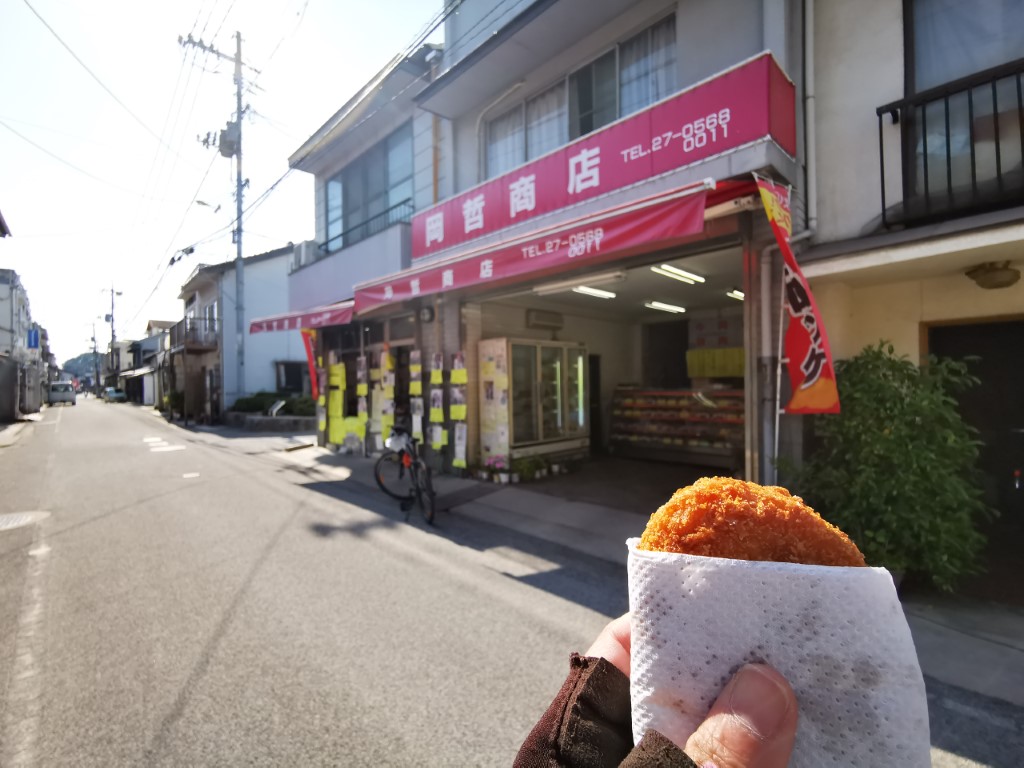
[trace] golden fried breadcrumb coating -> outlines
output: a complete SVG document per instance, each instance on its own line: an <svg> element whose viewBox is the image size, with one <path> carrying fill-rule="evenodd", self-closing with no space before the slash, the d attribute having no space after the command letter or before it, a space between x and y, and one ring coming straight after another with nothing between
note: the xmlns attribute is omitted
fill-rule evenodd
<svg viewBox="0 0 1024 768"><path fill-rule="evenodd" d="M652 514L639 543L639 549L746 560L770 561L839 566L865 566L865 560L858 548L841 530L822 519L816 512L784 488L764 486L730 478L701 478L689 487L677 490L668 502Z"/></svg>

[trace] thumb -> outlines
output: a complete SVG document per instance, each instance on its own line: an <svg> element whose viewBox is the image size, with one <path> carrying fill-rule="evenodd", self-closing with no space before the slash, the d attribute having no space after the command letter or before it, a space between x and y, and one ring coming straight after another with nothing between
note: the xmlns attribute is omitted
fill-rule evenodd
<svg viewBox="0 0 1024 768"><path fill-rule="evenodd" d="M725 687L702 724L688 739L685 751L698 765L712 764L717 768L785 768L788 764L796 734L798 715L796 697L783 676L767 665L749 664L741 668Z"/></svg>

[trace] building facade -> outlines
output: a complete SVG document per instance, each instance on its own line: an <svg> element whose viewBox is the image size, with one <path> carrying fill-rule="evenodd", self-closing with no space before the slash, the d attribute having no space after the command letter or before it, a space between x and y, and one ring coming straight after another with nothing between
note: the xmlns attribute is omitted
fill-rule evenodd
<svg viewBox="0 0 1024 768"><path fill-rule="evenodd" d="M16 272L10 269L0 269L0 422L13 422L23 414L38 412L45 400L44 389L50 378L53 361L49 349L47 331L32 320L28 295Z"/></svg>
<svg viewBox="0 0 1024 768"><path fill-rule="evenodd" d="M168 394L173 393L186 418L214 422L240 398L259 392L281 391L280 381L306 369L301 341L286 333L252 338L244 331L254 318L284 311L287 307L287 275L294 248L290 246L245 258L244 324L240 329L237 324L235 267L233 262L197 267L182 287L179 297L184 302L184 318L170 329L162 382ZM244 342L242 380L238 375L238 354Z"/></svg>

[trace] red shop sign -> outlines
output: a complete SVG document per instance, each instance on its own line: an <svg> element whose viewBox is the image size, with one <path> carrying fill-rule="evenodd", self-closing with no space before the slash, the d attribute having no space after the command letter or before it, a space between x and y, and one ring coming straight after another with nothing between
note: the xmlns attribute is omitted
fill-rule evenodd
<svg viewBox="0 0 1024 768"><path fill-rule="evenodd" d="M547 155L416 214L412 221L412 258L425 257L522 222L631 185L766 138L774 139L788 154L795 155L795 88L769 53L764 53L647 109L608 126Z"/></svg>
<svg viewBox="0 0 1024 768"><path fill-rule="evenodd" d="M357 288L355 292L355 312L361 313L379 306L440 292L493 283L531 273L560 268L564 270L585 261L606 260L635 247L656 248L703 231L706 192L702 189L642 206L628 207L618 213L610 213L605 218L591 217L547 233L520 239L449 263L397 275L391 280Z"/></svg>

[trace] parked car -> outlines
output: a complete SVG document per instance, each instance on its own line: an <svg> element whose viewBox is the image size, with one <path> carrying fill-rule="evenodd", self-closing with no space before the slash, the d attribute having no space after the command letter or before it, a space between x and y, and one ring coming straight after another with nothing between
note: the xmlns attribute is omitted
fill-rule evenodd
<svg viewBox="0 0 1024 768"><path fill-rule="evenodd" d="M52 382L48 384L47 398L47 402L50 406L59 403L69 403L76 406L76 393L72 382Z"/></svg>
<svg viewBox="0 0 1024 768"><path fill-rule="evenodd" d="M124 390L117 388L109 387L104 390L103 397L104 401L108 403L117 402L126 402L127 399Z"/></svg>

